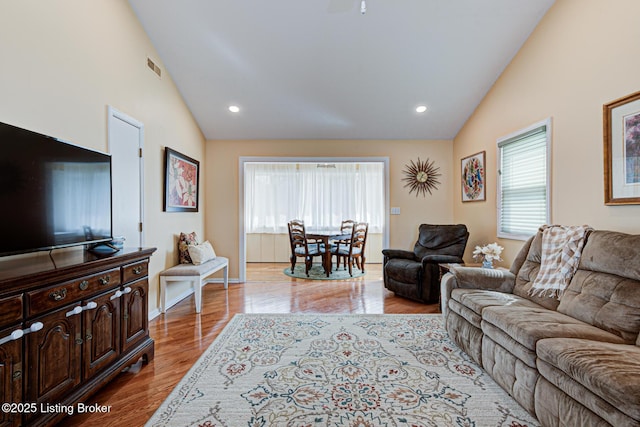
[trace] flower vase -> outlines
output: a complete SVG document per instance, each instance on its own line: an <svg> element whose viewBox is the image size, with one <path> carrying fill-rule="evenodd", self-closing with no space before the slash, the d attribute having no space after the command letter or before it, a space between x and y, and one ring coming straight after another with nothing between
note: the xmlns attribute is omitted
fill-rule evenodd
<svg viewBox="0 0 640 427"><path fill-rule="evenodd" d="M484 259L482 263L482 268L493 269L493 266L492 261Z"/></svg>

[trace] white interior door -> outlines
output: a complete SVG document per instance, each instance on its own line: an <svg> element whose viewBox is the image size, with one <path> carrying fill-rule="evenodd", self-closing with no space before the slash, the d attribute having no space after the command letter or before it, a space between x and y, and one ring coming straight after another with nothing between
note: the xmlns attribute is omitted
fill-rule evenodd
<svg viewBox="0 0 640 427"><path fill-rule="evenodd" d="M143 157L143 145L144 127L142 123L114 109L109 106L108 119L108 137L109 151L112 156L112 209L113 233L114 237L125 236L125 246L132 247L140 247L144 246L143 223Z"/></svg>

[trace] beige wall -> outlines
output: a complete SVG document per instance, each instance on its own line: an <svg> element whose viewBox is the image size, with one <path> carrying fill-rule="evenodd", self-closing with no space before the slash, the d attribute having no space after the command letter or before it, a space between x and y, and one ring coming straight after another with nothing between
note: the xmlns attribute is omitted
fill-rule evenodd
<svg viewBox="0 0 640 427"><path fill-rule="evenodd" d="M107 151L107 106L110 105L142 122L145 127L144 197L146 246L158 247L150 266L150 312L158 307L158 272L177 262L174 234L184 230L204 234L204 214L162 213L163 169L163 150L166 145L197 159L204 158L204 138L126 0L58 0L54 2L42 1L3 1L0 16L0 56L2 63L0 85L0 121L58 137L80 145L103 151ZM145 64L148 55L164 69L161 80Z"/></svg>
<svg viewBox="0 0 640 427"><path fill-rule="evenodd" d="M460 203L460 183L454 182L454 220L469 225L471 234L466 259L471 260L470 253L475 245L496 241L496 143L497 139L548 117L552 117L552 223L571 225L588 224L597 229L608 229L632 233L640 232L640 206L604 206L602 105L640 89L640 56L636 54L640 37L640 26L636 23L640 12L640 3L636 0L619 0L608 2L597 0L557 0L459 134L454 141L455 176L460 174L460 158L486 149L487 158L487 202ZM505 247L504 265L509 265L523 242L512 240L500 240Z"/></svg>
<svg viewBox="0 0 640 427"><path fill-rule="evenodd" d="M145 203L146 245L159 248L151 263L150 310L157 309L158 272L177 261L174 236L181 231L194 231L212 241L217 252L231 258L231 278L238 275L238 160L240 156L323 157L390 157L390 205L400 207L403 214L390 217L390 248L411 248L416 238L418 223L467 223L471 232L468 255L475 244L496 241L496 139L550 116L553 120L552 175L552 222L566 224L589 224L597 228L640 233L640 206L607 207L603 203L602 104L639 90L640 57L634 55L640 35L636 19L640 12L640 3L635 0L558 0L455 139L453 148L450 141L210 141L206 142L155 51L125 0L58 0L54 2L4 2L0 19L0 54L2 58L0 120L100 150L107 150L107 104L131 116L145 124ZM203 209L197 214L162 213L162 159L165 145L202 161L201 198ZM460 203L460 158L483 150L487 151L487 202ZM419 157L434 159L442 174L439 190L426 198L409 195L401 180L404 164ZM506 249L504 265L508 265L522 243L503 239ZM145 66L148 55L164 69L161 80Z"/></svg>
<svg viewBox="0 0 640 427"><path fill-rule="evenodd" d="M273 141L208 141L206 152L206 236L213 244L217 254L230 257L230 278L238 278L239 228L239 199L238 177L239 158L249 156L278 157L388 157L390 172L390 207L401 207L401 215L390 215L390 247L411 249L417 238L417 226L422 223L450 223L453 216L452 176L451 167L453 163L451 141L373 141L355 140L345 141L333 140L311 141ZM415 197L415 192L410 195L401 180L403 167L411 160L416 160L432 159L442 174L440 187L431 195Z"/></svg>

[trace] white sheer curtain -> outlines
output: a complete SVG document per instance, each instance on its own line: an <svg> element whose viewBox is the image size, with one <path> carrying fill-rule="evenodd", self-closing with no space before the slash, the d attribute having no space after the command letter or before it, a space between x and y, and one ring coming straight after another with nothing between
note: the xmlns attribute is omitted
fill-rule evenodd
<svg viewBox="0 0 640 427"><path fill-rule="evenodd" d="M318 230L337 230L344 219L352 219L369 223L369 232L382 232L384 221L384 172L382 163L335 163L328 164L306 163L245 163L245 224L248 233L287 233L286 223L292 219L303 219L307 228Z"/></svg>

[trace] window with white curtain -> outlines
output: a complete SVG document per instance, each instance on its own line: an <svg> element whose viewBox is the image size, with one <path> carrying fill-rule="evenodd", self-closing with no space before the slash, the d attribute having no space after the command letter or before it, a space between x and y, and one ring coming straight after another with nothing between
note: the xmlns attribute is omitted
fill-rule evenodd
<svg viewBox="0 0 640 427"><path fill-rule="evenodd" d="M498 140L498 237L524 240L536 233L539 227L550 222L550 181L549 177L551 126L549 119Z"/></svg>
<svg viewBox="0 0 640 427"><path fill-rule="evenodd" d="M245 163L245 221L247 233L287 233L287 223L292 219L302 219L307 229L322 230L338 230L343 219L350 219L369 223L369 231L375 233L382 232L384 221L384 164L375 162L353 163L258 163Z"/></svg>

